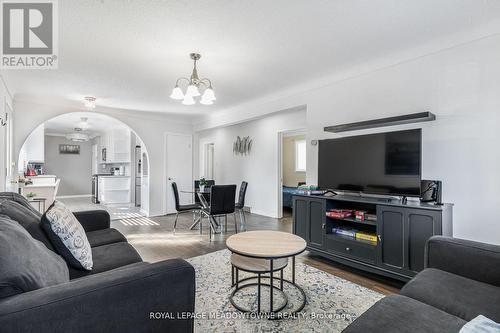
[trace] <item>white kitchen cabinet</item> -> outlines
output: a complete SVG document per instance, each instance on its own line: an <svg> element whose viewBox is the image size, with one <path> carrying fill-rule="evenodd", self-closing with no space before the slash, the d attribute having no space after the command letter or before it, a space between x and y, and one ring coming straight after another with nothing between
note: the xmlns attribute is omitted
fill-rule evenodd
<svg viewBox="0 0 500 333"><path fill-rule="evenodd" d="M116 128L108 131L102 135L101 135L100 139L101 155L102 163L130 163L130 145L131 135L130 130L123 128ZM106 158L104 159L102 155L102 150L106 148Z"/></svg>
<svg viewBox="0 0 500 333"><path fill-rule="evenodd" d="M99 201L104 204L126 203L130 203L130 192L131 186L130 181L130 177L126 176L99 176L98 181L99 197Z"/></svg>

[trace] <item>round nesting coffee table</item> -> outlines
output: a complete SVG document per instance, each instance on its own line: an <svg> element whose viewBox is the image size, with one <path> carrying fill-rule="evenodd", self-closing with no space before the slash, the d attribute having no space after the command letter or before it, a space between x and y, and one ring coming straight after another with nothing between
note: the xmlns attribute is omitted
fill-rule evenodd
<svg viewBox="0 0 500 333"><path fill-rule="evenodd" d="M293 313L300 312L304 307L306 303L306 296L302 288L295 283L295 256L303 252L306 248L306 241L300 237L290 233L277 231L263 231L251 231L239 233L231 236L226 240L226 245L233 254L231 257L233 284L235 287L230 297L231 303L239 310L243 312L252 312L248 309L245 309L237 305L233 298L236 292L244 288L251 286L257 286L258 292L258 312L260 312L260 294L261 286L269 287L270 301L270 306L269 313L275 313L281 311L286 305L288 301L287 295L283 290L283 283L285 282L299 291L302 296L301 303ZM283 295L285 303L274 309L273 296L275 289ZM292 268L291 281L283 278L283 271L287 264L290 257L292 258L291 270ZM259 274L256 277L249 277L238 281L238 270ZM280 287L275 287L274 282L275 278L273 273L280 270ZM241 285L240 282L257 278L257 283L254 283ZM269 284L265 284L261 283L261 279L269 279ZM236 271L236 282L234 282L235 269ZM268 276L264 275L267 272Z"/></svg>

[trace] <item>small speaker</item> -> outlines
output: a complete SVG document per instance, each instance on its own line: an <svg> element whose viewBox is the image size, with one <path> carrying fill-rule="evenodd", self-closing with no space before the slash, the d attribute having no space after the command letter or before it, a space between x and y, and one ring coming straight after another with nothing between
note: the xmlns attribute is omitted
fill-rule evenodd
<svg viewBox="0 0 500 333"><path fill-rule="evenodd" d="M442 205L442 182L435 180L421 180L421 189L420 202L433 202L438 205Z"/></svg>

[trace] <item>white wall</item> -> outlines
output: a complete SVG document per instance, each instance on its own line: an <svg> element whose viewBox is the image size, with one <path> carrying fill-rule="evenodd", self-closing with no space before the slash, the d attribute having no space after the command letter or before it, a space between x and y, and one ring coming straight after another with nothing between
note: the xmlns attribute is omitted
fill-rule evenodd
<svg viewBox="0 0 500 333"><path fill-rule="evenodd" d="M497 146L500 142L500 62L497 57L500 52L500 35L490 37L460 45L409 61L400 62L384 68L376 68L332 83L326 86L290 95L285 98L269 98L267 102L259 104L249 104L216 114L196 128L203 128L244 121L255 110L262 114L303 104L307 105L307 140L336 137L323 131L324 126L424 111L430 111L438 115L435 122L381 129L376 131L386 131L404 128L423 128L423 179L442 179L445 201L454 203L454 236L500 244L500 225L496 216L500 215L500 150ZM311 184L317 182L317 148L308 143L307 180ZM343 134L350 135L377 132L372 130Z"/></svg>
<svg viewBox="0 0 500 333"><path fill-rule="evenodd" d="M12 101L12 97L1 76L0 77L0 118L5 121L5 113L8 113L8 120L6 126L0 126L0 191L4 191L7 179L12 175L12 159L13 161L12 152L13 148L12 130L14 122L14 118Z"/></svg>
<svg viewBox="0 0 500 333"><path fill-rule="evenodd" d="M199 157L195 161L195 175L200 175L200 154L199 147L208 142L215 142L215 176L216 184L238 184L238 190L242 181L249 182L245 205L251 208L252 213L275 217L279 214L277 202L278 194L278 132L303 128L305 121L305 110L297 111L275 113L267 117L237 125L214 129L198 133L198 140L195 139L195 156ZM248 136L253 140L251 153L246 156L233 154L233 144L237 136L243 137Z"/></svg>
<svg viewBox="0 0 500 333"><path fill-rule="evenodd" d="M162 208L165 197L164 170L164 154L165 150L163 140L164 132L179 133L192 133L192 126L179 117L163 115L158 113L97 107L95 111L118 119L131 128L140 138L144 143L149 156L150 171L149 178L150 191L149 189L150 206L147 213L151 216L162 215ZM16 160L22 145L31 131L47 120L64 113L84 111L80 104L76 105L71 102L51 104L46 100L41 101L34 99L20 98L15 98L14 106L16 115L15 132L15 146Z"/></svg>
<svg viewBox="0 0 500 333"><path fill-rule="evenodd" d="M82 142L75 142L68 140L63 136L53 136L45 135L45 142L44 152L45 160L45 174L56 175L61 180L57 195L58 196L85 195L91 195L92 191L92 165L91 161L92 149L92 141ZM80 145L80 154L59 154L59 144Z"/></svg>

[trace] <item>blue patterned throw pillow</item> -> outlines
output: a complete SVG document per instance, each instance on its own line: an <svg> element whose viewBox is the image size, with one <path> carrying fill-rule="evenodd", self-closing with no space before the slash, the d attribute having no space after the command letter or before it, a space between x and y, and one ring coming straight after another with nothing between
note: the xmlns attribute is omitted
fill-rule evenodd
<svg viewBox="0 0 500 333"><path fill-rule="evenodd" d="M82 226L71 211L61 202L55 201L42 217L41 223L44 230L47 234L57 252L73 267L85 270L92 270L93 264L91 247L84 230Z"/></svg>

